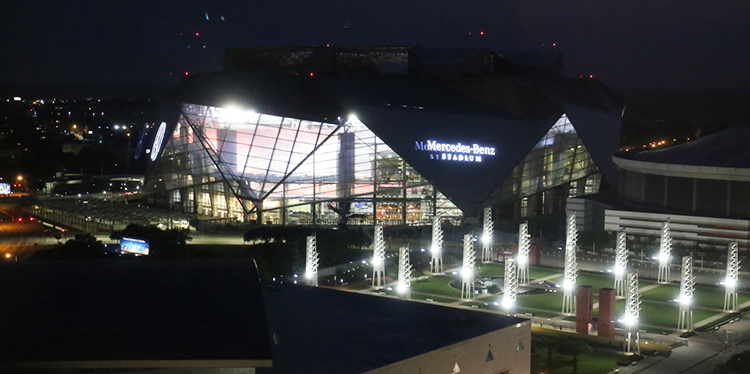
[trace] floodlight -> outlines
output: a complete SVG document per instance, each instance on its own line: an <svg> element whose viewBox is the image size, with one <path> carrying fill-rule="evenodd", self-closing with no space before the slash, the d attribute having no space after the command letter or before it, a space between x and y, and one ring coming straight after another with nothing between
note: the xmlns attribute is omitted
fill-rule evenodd
<svg viewBox="0 0 750 374"><path fill-rule="evenodd" d="M508 298L503 298L501 302L501 305L503 309L508 310L512 309L514 306L514 301Z"/></svg>

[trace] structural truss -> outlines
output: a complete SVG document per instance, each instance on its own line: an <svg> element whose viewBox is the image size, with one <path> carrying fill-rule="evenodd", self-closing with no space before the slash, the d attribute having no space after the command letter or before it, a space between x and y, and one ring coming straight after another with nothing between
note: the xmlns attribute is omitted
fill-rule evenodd
<svg viewBox="0 0 750 374"><path fill-rule="evenodd" d="M317 248L316 236L312 235L306 238L306 257L305 276L307 284L313 286L318 286L318 274L319 256Z"/></svg>
<svg viewBox="0 0 750 374"><path fill-rule="evenodd" d="M563 288L563 298L562 313L567 314L571 314L575 313L575 306L576 302L574 293L578 274L578 267L576 253L578 235L577 231L575 214L568 214L567 219L566 246L565 251L565 262Z"/></svg>
<svg viewBox="0 0 750 374"><path fill-rule="evenodd" d="M726 311L731 311L735 312L738 311L738 300L737 289L738 275L740 267L740 261L738 257L738 242L729 243L727 258L727 266L725 284L726 290L725 294L724 309Z"/></svg>
<svg viewBox="0 0 750 374"><path fill-rule="evenodd" d="M679 299L680 308L678 320L678 329L683 330L693 330L693 316L691 307L695 285L695 281L693 273L693 265L691 256L683 256L682 261L680 294Z"/></svg>
<svg viewBox="0 0 750 374"><path fill-rule="evenodd" d="M482 262L492 262L492 243L494 227L494 223L492 219L492 211L491 207L484 207L483 224L482 247Z"/></svg>
<svg viewBox="0 0 750 374"><path fill-rule="evenodd" d="M528 284L529 280L528 275L529 270L530 238L528 231L528 222L524 222L519 225L518 240L518 261L517 265L518 271L518 284Z"/></svg>
<svg viewBox="0 0 750 374"><path fill-rule="evenodd" d="M406 299L410 299L411 294L410 289L412 270L412 266L410 263L409 249L408 245L405 247L399 247L399 257L398 278L397 289L398 293L402 295L402 297Z"/></svg>
<svg viewBox="0 0 750 374"><path fill-rule="evenodd" d="M373 247L374 251L372 262L373 268L373 287L384 287L384 274L385 252L385 244L383 232L383 226L375 226Z"/></svg>
<svg viewBox="0 0 750 374"><path fill-rule="evenodd" d="M662 283L666 283L670 282L670 266L671 258L672 240L669 225L669 221L663 223L662 228L660 242L660 249L658 257L659 263L658 282Z"/></svg>
<svg viewBox="0 0 750 374"><path fill-rule="evenodd" d="M626 303L624 320L623 321L628 329L627 338L627 342L625 347L625 352L629 353L633 352L632 348L634 347L636 351L635 354L640 354L639 339L639 328L638 328L640 308L641 303L638 285L638 273L627 273L627 284ZM633 345L633 339L635 340Z"/></svg>
<svg viewBox="0 0 750 374"><path fill-rule="evenodd" d="M464 238L463 263L461 272L462 278L462 299L469 300L473 300L474 290L474 274L476 255L474 247L473 234L466 234Z"/></svg>
<svg viewBox="0 0 750 374"><path fill-rule="evenodd" d="M505 273L502 306L508 314L514 314L514 311L517 297L518 287L518 282L516 276L516 262L513 258L505 260Z"/></svg>
<svg viewBox="0 0 750 374"><path fill-rule="evenodd" d="M432 273L439 273L443 272L443 263L442 254L443 238L444 236L442 226L442 218L438 212L433 218L432 231L431 256L430 268Z"/></svg>
<svg viewBox="0 0 750 374"><path fill-rule="evenodd" d="M627 268L628 254L626 243L626 236L625 232L619 232L617 238L616 257L614 270L615 278L614 288L615 288L617 297L625 297L625 277Z"/></svg>

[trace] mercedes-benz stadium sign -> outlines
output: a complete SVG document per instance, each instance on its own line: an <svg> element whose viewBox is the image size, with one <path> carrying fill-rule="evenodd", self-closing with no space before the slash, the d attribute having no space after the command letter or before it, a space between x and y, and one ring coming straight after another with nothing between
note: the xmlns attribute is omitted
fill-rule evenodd
<svg viewBox="0 0 750 374"><path fill-rule="evenodd" d="M427 140L425 141L415 141L415 149L420 151L431 152L429 156L431 160L457 161L466 162L482 162L484 156L495 156L495 147L491 147L481 146L477 144L468 145L459 143L440 143L434 140Z"/></svg>

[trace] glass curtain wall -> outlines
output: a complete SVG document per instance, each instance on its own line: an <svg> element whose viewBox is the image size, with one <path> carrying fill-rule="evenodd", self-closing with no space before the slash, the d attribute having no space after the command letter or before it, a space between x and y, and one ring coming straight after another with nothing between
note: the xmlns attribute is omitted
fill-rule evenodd
<svg viewBox="0 0 750 374"><path fill-rule="evenodd" d="M173 208L205 216L240 219L260 219L262 223L281 224L337 224L345 220L350 224L373 224L373 216L379 224L429 224L435 211L459 221L462 212L430 184L361 122L353 117L339 124L318 122L224 108L185 104L182 115L163 153L154 166L148 187L156 191L168 191L169 203ZM249 217L244 217L243 210L252 212Z"/></svg>
<svg viewBox="0 0 750 374"><path fill-rule="evenodd" d="M531 215L524 207L529 202L525 198L570 182L569 197L599 192L601 175L591 156L567 116L563 115L506 178L495 195L501 201L522 200L521 211L522 216Z"/></svg>

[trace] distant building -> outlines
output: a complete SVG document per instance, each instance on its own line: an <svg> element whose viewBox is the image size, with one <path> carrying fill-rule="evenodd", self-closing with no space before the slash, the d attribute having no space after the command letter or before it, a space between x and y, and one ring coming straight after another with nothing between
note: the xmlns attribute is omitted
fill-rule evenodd
<svg viewBox="0 0 750 374"><path fill-rule="evenodd" d="M322 48L237 49L227 51L223 72L185 76L179 89L179 119L164 125L163 135L150 151L152 160L145 185L152 203L194 214L275 224L347 224L428 225L436 212L455 221L477 222L483 206L491 206L496 220L565 213L567 198L595 193L617 186L617 171L610 157L619 147L620 122L623 106L609 90L594 79L570 79L560 78L561 54L500 54L485 50L435 50L412 47L372 47Z"/></svg>
<svg viewBox="0 0 750 374"><path fill-rule="evenodd" d="M729 242L738 241L741 247L748 247L750 236L750 151L746 144L750 139L750 125L741 125L719 132L688 143L662 149L639 152L622 152L615 155L613 160L619 171L618 199L610 201L588 200L585 207L580 200L571 203L596 226L612 231L625 231L631 235L658 237L663 222L670 220L671 233L675 241L694 246L710 246L725 249Z"/></svg>

